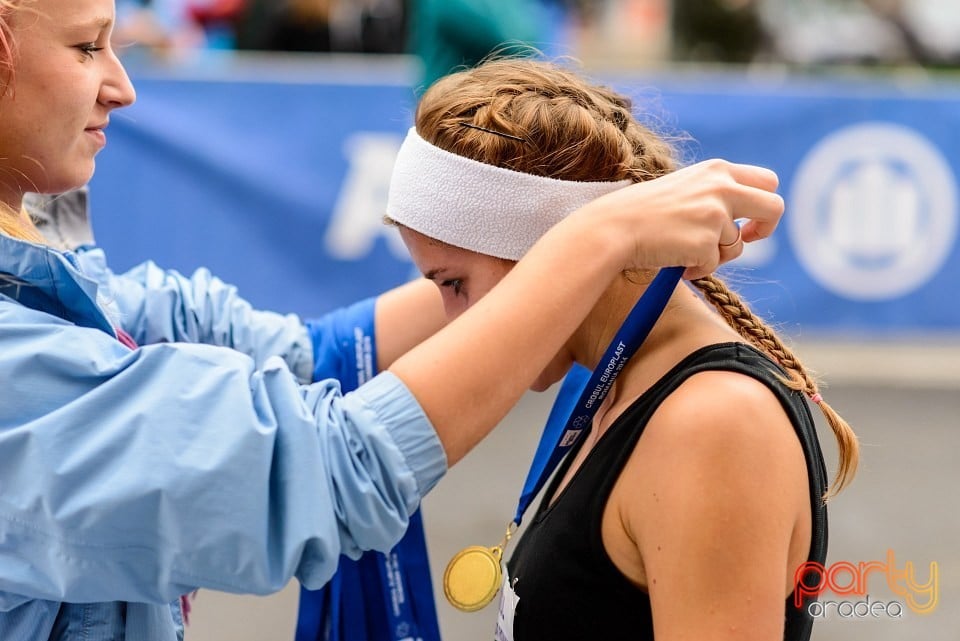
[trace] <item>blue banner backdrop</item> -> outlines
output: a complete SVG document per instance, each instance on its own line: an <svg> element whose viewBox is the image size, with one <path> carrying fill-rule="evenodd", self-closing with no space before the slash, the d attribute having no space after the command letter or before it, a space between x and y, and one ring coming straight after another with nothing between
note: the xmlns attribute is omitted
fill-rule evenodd
<svg viewBox="0 0 960 641"><path fill-rule="evenodd" d="M394 154L412 120L415 96L404 64L300 63L292 66L236 63L194 73L139 69L132 72L140 96L136 106L115 114L92 188L95 231L117 270L149 258L185 272L206 265L259 307L312 316L400 283L415 275L398 236L381 222ZM650 75L604 75L602 79L635 98L637 111L658 130L688 137L682 143L687 161L716 157L768 166L779 173L788 213L774 237L756 245L725 275L754 307L790 335L898 336L960 331L960 305L955 277L960 271L956 175L960 172L960 84L926 82L912 86L874 80L823 80L733 75Z"/></svg>

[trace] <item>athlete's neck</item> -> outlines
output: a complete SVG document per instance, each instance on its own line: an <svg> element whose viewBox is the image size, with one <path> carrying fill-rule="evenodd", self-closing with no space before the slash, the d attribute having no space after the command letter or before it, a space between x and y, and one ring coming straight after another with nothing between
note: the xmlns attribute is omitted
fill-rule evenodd
<svg viewBox="0 0 960 641"><path fill-rule="evenodd" d="M609 393L614 397L608 407L612 408L625 398L635 398L687 355L699 348L715 343L740 340L739 336L685 283L681 283L673 293L660 317L648 336L617 378L618 384ZM591 370L595 368L631 310L646 289L647 283L638 284L621 277L605 292L578 331L568 344L575 361Z"/></svg>

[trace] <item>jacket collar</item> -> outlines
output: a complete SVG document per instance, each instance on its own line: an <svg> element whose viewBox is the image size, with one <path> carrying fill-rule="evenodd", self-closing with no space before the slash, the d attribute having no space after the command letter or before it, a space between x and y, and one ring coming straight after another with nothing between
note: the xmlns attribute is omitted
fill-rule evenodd
<svg viewBox="0 0 960 641"><path fill-rule="evenodd" d="M98 288L96 283L82 274L78 269L75 256L72 252L61 252L45 246L32 243L0 234L0 294L17 301L28 307L52 314L81 326L100 329L114 336L112 324L96 301Z"/></svg>
<svg viewBox="0 0 960 641"><path fill-rule="evenodd" d="M81 247L94 245L94 237L90 221L88 189L83 187L62 194L54 195L47 195L28 193L24 195L23 205L30 217L49 243L57 248L74 250Z"/></svg>

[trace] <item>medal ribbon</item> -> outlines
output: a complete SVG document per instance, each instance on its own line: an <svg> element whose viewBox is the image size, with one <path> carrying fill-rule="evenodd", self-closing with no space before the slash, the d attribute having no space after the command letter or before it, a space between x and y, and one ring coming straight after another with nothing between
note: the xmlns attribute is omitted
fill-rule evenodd
<svg viewBox="0 0 960 641"><path fill-rule="evenodd" d="M434 602L422 520L418 509L411 518L408 533L389 553L376 553L382 597L385 606L387 630L376 634L371 634L369 638L387 641L439 641ZM350 630L345 629L344 639L356 639Z"/></svg>
<svg viewBox="0 0 960 641"><path fill-rule="evenodd" d="M566 376L547 421L522 491L513 523L518 527L526 510L564 456L591 427L593 418L623 367L634 354L651 331L682 276L683 267L670 267L661 270L630 312L592 374L587 369L577 365Z"/></svg>
<svg viewBox="0 0 960 641"><path fill-rule="evenodd" d="M410 517L408 529L398 544L388 553L368 551L355 561L341 555L337 573L319 590L301 589L295 640L303 641L441 641L421 513L418 509ZM354 389L376 374L372 365L376 363L375 318L375 299L371 298L307 323L314 346L314 380L337 378L344 392Z"/></svg>

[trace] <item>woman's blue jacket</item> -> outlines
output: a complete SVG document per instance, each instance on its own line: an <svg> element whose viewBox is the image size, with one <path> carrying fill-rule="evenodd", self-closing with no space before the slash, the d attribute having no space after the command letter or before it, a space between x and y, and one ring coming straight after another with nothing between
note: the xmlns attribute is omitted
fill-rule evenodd
<svg viewBox="0 0 960 641"><path fill-rule="evenodd" d="M262 595L282 589L293 576L309 588L321 587L334 573L341 553L353 557L368 549L388 550L401 538L410 514L447 468L443 450L429 420L403 383L387 371L344 395L335 379L308 384L320 345L336 348L339 338L322 333L345 325L334 318L309 330L295 317L255 311L229 287L202 269L189 278L147 263L123 275L112 274L100 249L64 252L0 235L0 640L9 641L55 639L173 641L182 636L177 598L200 588ZM120 328L142 346L132 350L118 339Z"/></svg>

